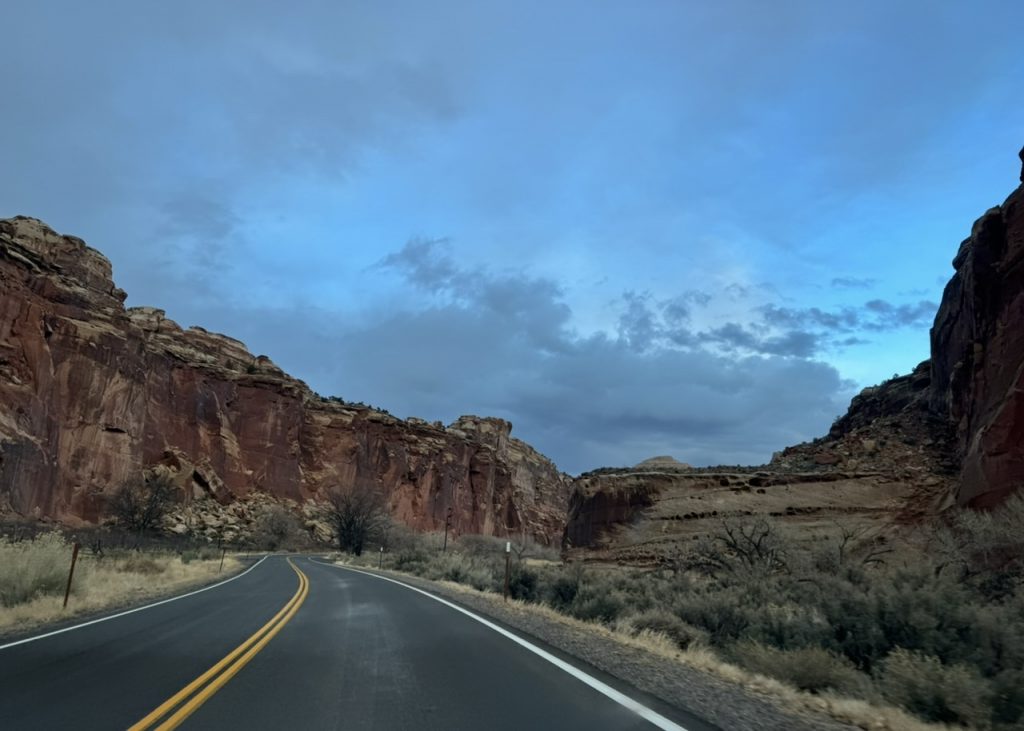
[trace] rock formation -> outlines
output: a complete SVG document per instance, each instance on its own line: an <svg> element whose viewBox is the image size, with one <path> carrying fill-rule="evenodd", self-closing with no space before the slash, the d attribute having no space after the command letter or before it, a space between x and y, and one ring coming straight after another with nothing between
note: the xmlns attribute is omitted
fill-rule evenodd
<svg viewBox="0 0 1024 731"><path fill-rule="evenodd" d="M962 473L957 499L961 505L987 506L997 503L1014 490L1024 486L1024 186L1020 186L1001 205L991 209L974 223L971 234L962 244L952 264L956 272L947 285L931 333L932 357L932 386L929 404L934 412L947 417L956 430Z"/></svg>
<svg viewBox="0 0 1024 731"><path fill-rule="evenodd" d="M824 437L777 452L769 465L730 472L717 468L681 470L656 457L629 469L599 469L581 476L574 484L564 540L568 546L598 549L588 555L642 563L671 552L676 544L712 529L715 522L730 516L769 515L800 523L803 529L836 529L841 523L853 525L914 523L953 504L988 508L1024 486L1024 186L1020 186L1005 201L979 218L953 260L955 273L946 287L931 332L931 357L911 372L862 391Z"/></svg>
<svg viewBox="0 0 1024 731"><path fill-rule="evenodd" d="M510 435L511 424L503 420L464 416L447 428L416 419L404 421L378 410L320 397L263 356L253 357L240 341L196 327L184 329L154 308L124 308L125 293L113 284L110 261L76 237L59 235L38 220L21 217L0 221L0 510L69 521L101 519L110 490L150 469L171 474L183 502L209 495L224 505L257 491L300 503L325 497L332 488L366 483L385 491L395 517L422 531L442 528L451 508L453 531L504 535L524 531L547 543L562 534L569 480L549 460Z"/></svg>
<svg viewBox="0 0 1024 731"><path fill-rule="evenodd" d="M635 469L686 470L691 469L691 465L682 462L669 455L661 455L646 459L636 465Z"/></svg>

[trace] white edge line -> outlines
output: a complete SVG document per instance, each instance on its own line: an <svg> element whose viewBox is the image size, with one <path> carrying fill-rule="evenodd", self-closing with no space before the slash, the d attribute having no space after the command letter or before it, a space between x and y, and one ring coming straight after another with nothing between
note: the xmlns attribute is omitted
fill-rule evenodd
<svg viewBox="0 0 1024 731"><path fill-rule="evenodd" d="M488 620L454 603L421 589L391 578L349 567L326 563L309 558L313 563L355 572L393 583L426 596L459 612L484 625L552 664L558 668L641 717L663 731L688 731L686 729L623 693L587 673Z"/></svg>
<svg viewBox="0 0 1024 731"><path fill-rule="evenodd" d="M201 593L221 586L242 577L254 569L267 559L269 555L265 556L243 572L218 583L193 591L122 612L92 620L42 634L0 645L0 650L2 650L31 642L121 617Z"/></svg>

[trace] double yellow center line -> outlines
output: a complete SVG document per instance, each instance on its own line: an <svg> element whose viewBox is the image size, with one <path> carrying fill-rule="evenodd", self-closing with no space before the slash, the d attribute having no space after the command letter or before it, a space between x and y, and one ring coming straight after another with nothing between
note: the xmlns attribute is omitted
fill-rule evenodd
<svg viewBox="0 0 1024 731"><path fill-rule="evenodd" d="M137 723L130 727L129 731L143 731L154 727L159 731L164 731L176 728L258 654L296 613L308 594L309 582L305 574L288 559L288 563L299 577L299 588L286 605L267 623L225 657ZM156 724L166 717L162 723Z"/></svg>

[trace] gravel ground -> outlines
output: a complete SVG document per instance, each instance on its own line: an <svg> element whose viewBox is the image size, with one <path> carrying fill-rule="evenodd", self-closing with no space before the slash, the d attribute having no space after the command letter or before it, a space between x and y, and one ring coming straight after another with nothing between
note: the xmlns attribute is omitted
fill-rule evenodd
<svg viewBox="0 0 1024 731"><path fill-rule="evenodd" d="M481 593L400 573L370 571L390 576L409 584L435 593L581 660L673 706L684 710L726 731L841 731L858 727L840 723L825 715L795 714L780 707L776 699L762 696L740 686L663 656L654 651L621 641L610 632L577 624L517 602L506 603L497 595Z"/></svg>

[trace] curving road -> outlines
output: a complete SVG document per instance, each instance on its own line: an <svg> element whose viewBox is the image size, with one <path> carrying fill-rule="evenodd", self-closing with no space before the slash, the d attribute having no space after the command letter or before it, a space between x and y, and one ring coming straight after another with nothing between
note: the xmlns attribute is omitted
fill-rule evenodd
<svg viewBox="0 0 1024 731"><path fill-rule="evenodd" d="M678 729L704 731L713 728L643 695L589 667L420 591L377 576L324 564L308 557L272 556L224 584L171 601L29 641L0 645L0 725L5 729L256 729L489 729Z"/></svg>

